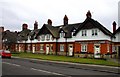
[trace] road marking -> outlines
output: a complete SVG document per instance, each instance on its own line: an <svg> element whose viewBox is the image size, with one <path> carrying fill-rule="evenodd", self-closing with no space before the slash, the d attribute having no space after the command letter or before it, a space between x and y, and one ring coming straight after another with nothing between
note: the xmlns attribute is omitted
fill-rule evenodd
<svg viewBox="0 0 120 77"><path fill-rule="evenodd" d="M31 70L34 70L47 73L56 75L67 76L59 73L57 73L48 71L39 69L31 68Z"/></svg>
<svg viewBox="0 0 120 77"><path fill-rule="evenodd" d="M15 64L14 64L6 62L1 62L3 63L16 66L19 67L21 65Z"/></svg>

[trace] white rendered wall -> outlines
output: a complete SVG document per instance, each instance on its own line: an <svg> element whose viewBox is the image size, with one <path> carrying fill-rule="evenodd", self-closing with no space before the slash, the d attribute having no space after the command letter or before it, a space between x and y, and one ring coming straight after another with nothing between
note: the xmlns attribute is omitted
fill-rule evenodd
<svg viewBox="0 0 120 77"><path fill-rule="evenodd" d="M117 38L112 38L112 41L115 42L120 42L120 32L116 34L115 37Z"/></svg>
<svg viewBox="0 0 120 77"><path fill-rule="evenodd" d="M97 29L98 33L98 35L96 36L92 36L92 29L87 29L87 36L82 36L82 31L80 30L76 36L76 38L75 36L76 41L89 40L111 40L110 36L104 34L101 30Z"/></svg>

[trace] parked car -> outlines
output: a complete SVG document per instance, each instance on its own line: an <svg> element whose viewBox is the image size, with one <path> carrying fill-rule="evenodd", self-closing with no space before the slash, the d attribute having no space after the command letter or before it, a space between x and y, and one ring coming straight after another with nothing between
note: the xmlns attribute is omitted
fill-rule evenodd
<svg viewBox="0 0 120 77"><path fill-rule="evenodd" d="M2 58L11 58L11 52L8 50L0 50L0 54Z"/></svg>

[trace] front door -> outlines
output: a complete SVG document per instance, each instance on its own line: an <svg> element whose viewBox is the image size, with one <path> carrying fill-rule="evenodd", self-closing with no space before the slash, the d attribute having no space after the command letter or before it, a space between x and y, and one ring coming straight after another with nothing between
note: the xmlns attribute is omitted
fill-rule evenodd
<svg viewBox="0 0 120 77"><path fill-rule="evenodd" d="M96 58L100 58L100 45L95 45L94 48L94 57Z"/></svg>
<svg viewBox="0 0 120 77"><path fill-rule="evenodd" d="M33 46L32 54L33 53L35 53L35 46Z"/></svg>
<svg viewBox="0 0 120 77"><path fill-rule="evenodd" d="M69 56L73 56L73 46L69 46Z"/></svg>
<svg viewBox="0 0 120 77"><path fill-rule="evenodd" d="M21 51L21 47L19 45L19 53Z"/></svg>
<svg viewBox="0 0 120 77"><path fill-rule="evenodd" d="M49 46L46 46L46 54L49 54Z"/></svg>

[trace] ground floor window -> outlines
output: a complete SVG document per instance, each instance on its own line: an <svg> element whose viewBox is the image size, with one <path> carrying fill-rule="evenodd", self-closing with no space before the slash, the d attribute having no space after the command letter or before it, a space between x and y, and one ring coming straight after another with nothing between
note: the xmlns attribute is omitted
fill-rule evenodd
<svg viewBox="0 0 120 77"><path fill-rule="evenodd" d="M53 44L50 44L50 51L53 51Z"/></svg>
<svg viewBox="0 0 120 77"><path fill-rule="evenodd" d="M64 51L64 44L60 44L60 51Z"/></svg>
<svg viewBox="0 0 120 77"><path fill-rule="evenodd" d="M81 47L81 52L87 52L87 44L82 44Z"/></svg>
<svg viewBox="0 0 120 77"><path fill-rule="evenodd" d="M112 46L112 52L117 52L117 46Z"/></svg>
<svg viewBox="0 0 120 77"><path fill-rule="evenodd" d="M43 50L44 49L44 45L42 43L40 46L40 50Z"/></svg>
<svg viewBox="0 0 120 77"><path fill-rule="evenodd" d="M30 52L31 47L30 43L29 45L28 43L28 48L27 48Z"/></svg>

